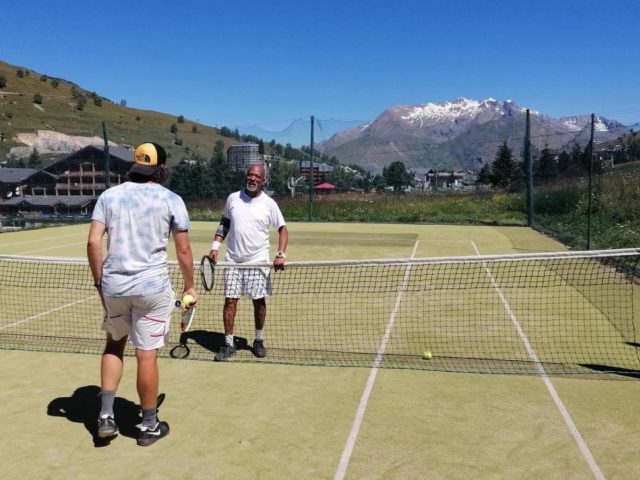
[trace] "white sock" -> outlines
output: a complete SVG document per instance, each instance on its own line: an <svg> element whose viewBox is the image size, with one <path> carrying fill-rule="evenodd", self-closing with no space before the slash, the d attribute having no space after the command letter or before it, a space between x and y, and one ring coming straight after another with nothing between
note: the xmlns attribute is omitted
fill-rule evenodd
<svg viewBox="0 0 640 480"><path fill-rule="evenodd" d="M232 335L225 335L225 340L227 345L232 346L234 345L234 336Z"/></svg>
<svg viewBox="0 0 640 480"><path fill-rule="evenodd" d="M258 340L264 340L264 336L263 329L260 330L256 329L255 332L255 339Z"/></svg>

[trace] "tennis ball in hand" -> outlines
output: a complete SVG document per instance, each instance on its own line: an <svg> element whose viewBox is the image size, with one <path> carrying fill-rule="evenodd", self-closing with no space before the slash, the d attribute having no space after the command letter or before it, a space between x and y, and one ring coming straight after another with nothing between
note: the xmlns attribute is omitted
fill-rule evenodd
<svg viewBox="0 0 640 480"><path fill-rule="evenodd" d="M426 360L428 360L432 358L432 353L429 351L424 351L423 354L423 358Z"/></svg>
<svg viewBox="0 0 640 480"><path fill-rule="evenodd" d="M189 294L186 294L182 299L182 304L185 306L191 305L194 301L195 300L193 296Z"/></svg>

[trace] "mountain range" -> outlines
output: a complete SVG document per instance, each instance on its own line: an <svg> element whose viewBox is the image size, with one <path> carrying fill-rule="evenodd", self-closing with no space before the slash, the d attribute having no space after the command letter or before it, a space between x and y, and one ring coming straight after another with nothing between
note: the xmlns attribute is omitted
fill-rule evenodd
<svg viewBox="0 0 640 480"><path fill-rule="evenodd" d="M506 141L516 156L520 154L524 143L526 119L526 110L510 100L499 101L492 98L481 100L459 98L452 102L430 103L418 105L397 105L386 110L372 122L337 133L316 147L323 153L335 157L343 164L355 164L374 172L381 171L383 167L398 159L411 169L429 168L445 170L454 169L479 170L484 164L492 162L500 145ZM532 145L539 150L546 146L555 150L571 150L576 143L583 146L588 143L590 136L591 115L555 118L530 109L530 130ZM597 139L609 140L623 135L629 130L618 121L597 116L594 123Z"/></svg>
<svg viewBox="0 0 640 480"><path fill-rule="evenodd" d="M19 158L27 158L35 148L41 156L68 153L88 144L102 143L106 126L109 141L120 146L132 145L152 139L166 147L172 165L184 159L210 158L215 142L222 141L227 147L241 140L225 135L221 130L178 115L127 107L124 99L118 103L83 89L75 83L0 61L0 75L4 80L4 87L0 86L0 159L9 155ZM517 156L522 149L525 132L525 109L510 100L498 101L491 98L480 100L460 98L450 102L392 106L369 123L339 132L324 142L313 145L316 149L348 165L355 164L376 173L393 161L400 160L409 168L460 169L477 170L494 159L499 146L506 141ZM531 109L531 135L533 144L539 151L546 145L556 150L573 148L574 142L584 146L590 139L590 116L576 116L556 119ZM596 116L596 140L617 138L628 131L620 122ZM86 101L80 109L77 101L81 96Z"/></svg>

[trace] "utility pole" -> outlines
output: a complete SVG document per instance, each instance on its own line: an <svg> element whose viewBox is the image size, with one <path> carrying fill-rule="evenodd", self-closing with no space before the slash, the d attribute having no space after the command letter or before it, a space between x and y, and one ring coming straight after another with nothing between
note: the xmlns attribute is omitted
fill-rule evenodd
<svg viewBox="0 0 640 480"><path fill-rule="evenodd" d="M309 205L308 220L312 222L313 214L313 200L314 176L313 165L314 143L314 116L311 116L310 141L309 181Z"/></svg>
<svg viewBox="0 0 640 480"><path fill-rule="evenodd" d="M104 159L105 182L105 190L110 188L110 163L109 150L108 139L107 135L106 122L102 121L103 134L104 142L104 153L105 161Z"/></svg>
<svg viewBox="0 0 640 480"><path fill-rule="evenodd" d="M591 126L589 148L589 169L588 192L588 202L587 225L587 242L586 249L590 251L591 243L591 227L592 205L592 185L593 169L594 147L594 134L595 114L591 113Z"/></svg>
<svg viewBox="0 0 640 480"><path fill-rule="evenodd" d="M527 190L527 218L529 227L533 227L534 219L534 206L533 183L533 165L530 136L530 110L526 108L526 127L524 145L524 152L526 168Z"/></svg>

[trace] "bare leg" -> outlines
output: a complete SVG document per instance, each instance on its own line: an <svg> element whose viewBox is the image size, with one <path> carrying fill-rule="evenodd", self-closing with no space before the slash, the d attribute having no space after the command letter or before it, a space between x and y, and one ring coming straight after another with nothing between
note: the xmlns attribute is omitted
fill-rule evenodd
<svg viewBox="0 0 640 480"><path fill-rule="evenodd" d="M258 330L263 330L266 318L267 307L265 298L260 298L262 299L257 299L253 300L254 312L254 318L255 328Z"/></svg>
<svg viewBox="0 0 640 480"><path fill-rule="evenodd" d="M127 340L127 336L117 341L113 340L111 334L107 334L107 339L105 349L101 361L101 389L104 391L116 391L119 385L123 372L123 355Z"/></svg>
<svg viewBox="0 0 640 480"><path fill-rule="evenodd" d="M144 350L136 349L136 358L138 363L137 374L137 388L142 409L149 409L157 407L157 399L159 387L159 371L157 361L157 349L151 350Z"/></svg>
<svg viewBox="0 0 640 480"><path fill-rule="evenodd" d="M225 335L233 335L234 323L237 309L237 305L238 299L232 298L225 298L225 301L223 309L223 319L224 325Z"/></svg>

